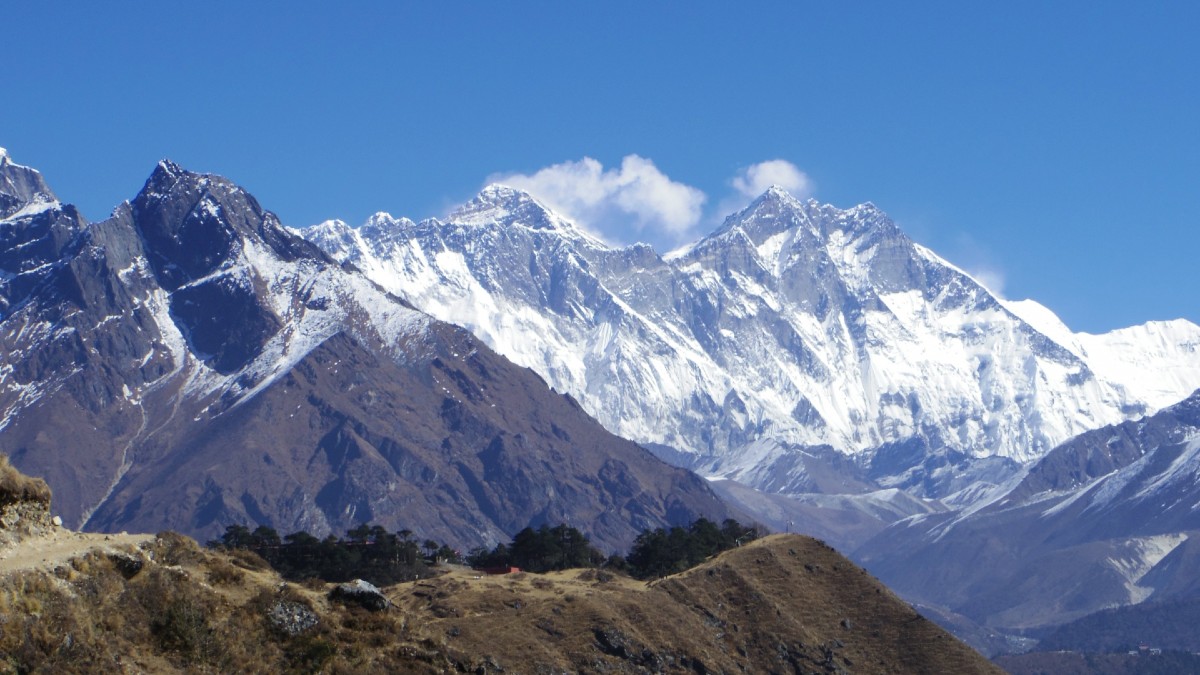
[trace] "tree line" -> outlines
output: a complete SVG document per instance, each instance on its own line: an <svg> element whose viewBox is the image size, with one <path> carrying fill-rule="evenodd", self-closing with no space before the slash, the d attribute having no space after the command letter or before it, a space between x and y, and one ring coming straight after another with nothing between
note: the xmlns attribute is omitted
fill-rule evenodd
<svg viewBox="0 0 1200 675"><path fill-rule="evenodd" d="M591 545L589 538L577 529L564 524L527 527L516 534L510 542L473 549L463 560L456 550L427 538L419 544L409 529L390 534L384 527L365 523L348 531L343 539L331 535L321 540L303 531L281 536L272 528L262 525L253 530L243 525L229 525L220 539L209 542L209 546L254 551L289 581L315 578L334 583L361 578L381 586L431 575L430 566L444 562L465 562L475 568L517 568L537 573L576 568L600 567L626 573L638 579L651 579L682 572L719 553L756 539L763 533L757 526L747 526L729 518L719 525L702 517L686 527L678 526L645 530L637 537L627 556L607 555Z"/></svg>
<svg viewBox="0 0 1200 675"><path fill-rule="evenodd" d="M628 570L631 576L641 579L657 578L684 571L701 563L709 557L756 539L764 533L756 526L746 526L733 519L727 519L719 526L704 518L695 521L687 528L677 526L667 529L661 528L643 531L637 538L626 559Z"/></svg>
<svg viewBox="0 0 1200 675"><path fill-rule="evenodd" d="M723 551L745 543L762 535L758 527L744 525L733 519L726 519L720 526L702 517L687 527L660 528L642 531L627 556L607 556L592 546L586 536L573 527L541 525L537 530L528 527L517 533L509 544L499 544L492 549L476 548L467 555L467 562L477 568L505 567L512 566L538 573L556 570L585 567L603 567L625 572L638 579L656 578L684 571Z"/></svg>
<svg viewBox="0 0 1200 675"><path fill-rule="evenodd" d="M431 574L430 566L439 562L461 562L457 551L446 545L427 539L418 544L411 530L404 529L392 534L381 526L364 523L350 530L341 538L331 535L322 540L302 530L282 537L272 527L260 526L253 530L243 525L230 525L219 540L210 541L207 545L252 551L261 557L285 578L295 581L314 577L334 584L360 578L378 585L384 585L425 577Z"/></svg>

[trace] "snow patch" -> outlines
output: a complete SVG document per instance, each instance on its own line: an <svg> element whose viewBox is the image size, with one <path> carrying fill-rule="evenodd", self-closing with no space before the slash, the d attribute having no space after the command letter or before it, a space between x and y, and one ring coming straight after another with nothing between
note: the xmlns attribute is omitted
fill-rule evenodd
<svg viewBox="0 0 1200 675"><path fill-rule="evenodd" d="M0 221L1 222L10 222L25 218L29 218L46 212L61 209L60 201L36 199L42 195L37 195L34 202L24 205L21 209Z"/></svg>

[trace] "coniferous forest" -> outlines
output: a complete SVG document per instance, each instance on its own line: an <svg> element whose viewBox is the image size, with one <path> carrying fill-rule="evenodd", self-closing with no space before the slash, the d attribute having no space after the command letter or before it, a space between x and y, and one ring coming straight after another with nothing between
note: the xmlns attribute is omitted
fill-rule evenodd
<svg viewBox="0 0 1200 675"><path fill-rule="evenodd" d="M381 586L430 576L436 564L464 562L479 569L515 567L537 573L576 568L601 567L642 579L652 579L684 571L719 553L760 537L763 531L756 526L746 526L730 518L719 525L702 517L689 525L645 530L638 536L627 556L603 554L580 530L563 524L528 527L517 533L510 542L474 549L464 557L448 546L429 539L418 540L410 529L392 533L381 526L364 523L350 530L341 538L331 535L322 539L302 531L281 536L271 527L259 526L252 530L243 525L230 525L219 540L209 541L209 546L256 553L288 580L297 581L314 577L331 583L360 578Z"/></svg>

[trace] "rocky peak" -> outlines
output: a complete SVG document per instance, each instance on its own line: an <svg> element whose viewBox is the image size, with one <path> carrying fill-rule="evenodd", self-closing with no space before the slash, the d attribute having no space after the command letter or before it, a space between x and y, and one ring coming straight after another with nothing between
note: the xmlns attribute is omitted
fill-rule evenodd
<svg viewBox="0 0 1200 675"><path fill-rule="evenodd" d="M171 160L161 160L131 205L135 225L146 243L148 259L164 286L170 290L244 261L243 253L248 243L255 244L272 253L280 260L293 261L300 258L310 258L326 262L333 262L314 245L284 228L275 215L261 207L255 198L223 177L187 171Z"/></svg>
<svg viewBox="0 0 1200 675"><path fill-rule="evenodd" d="M322 250L332 255L339 260L350 258L357 246L354 229L341 219L331 219L301 230L292 230L296 234L303 237L319 246Z"/></svg>
<svg viewBox="0 0 1200 675"><path fill-rule="evenodd" d="M474 198L451 213L447 220L454 224L481 226L494 224L506 227L521 227L538 231L556 232L572 239L587 239L597 246L603 244L586 234L572 222L560 216L527 192L504 185L494 184L486 187Z"/></svg>
<svg viewBox="0 0 1200 675"><path fill-rule="evenodd" d="M781 244L783 239L803 242L813 245L819 244L819 221L813 216L819 216L821 207L815 200L800 201L780 186L772 185L742 210L727 217L719 228L698 242L692 249L701 251L715 245L719 248L725 247L745 236L750 246L761 247L771 239L776 238L775 244ZM773 253L779 253L779 246L771 246Z"/></svg>
<svg viewBox="0 0 1200 675"><path fill-rule="evenodd" d="M386 212L377 212L369 217L361 228L362 234L366 237L377 240L382 243L401 239L416 225L413 221L405 217L397 218Z"/></svg>
<svg viewBox="0 0 1200 675"><path fill-rule="evenodd" d="M218 372L228 375L250 362L282 324L272 308L265 280L271 276L270 268L301 258L332 262L313 245L283 228L274 214L264 210L252 196L225 178L191 172L168 160L161 161L131 205L132 227L144 243L145 255L159 284L170 294L171 315L195 353Z"/></svg>
<svg viewBox="0 0 1200 675"><path fill-rule="evenodd" d="M58 199L38 171L32 168L13 163L6 150L0 147L0 219L8 218L28 206L35 204L54 204Z"/></svg>
<svg viewBox="0 0 1200 675"><path fill-rule="evenodd" d="M885 240L893 240L903 243L906 248L911 248L911 241L888 215L872 203L867 202L847 209L840 209L827 205L820 206L822 213L821 219L825 225L826 239L834 232L843 232L846 240L856 242L860 248Z"/></svg>
<svg viewBox="0 0 1200 675"><path fill-rule="evenodd" d="M408 226L414 222L405 217L397 218L386 212L380 211L371 215L365 222L363 227L377 228L382 230L387 229Z"/></svg>
<svg viewBox="0 0 1200 675"><path fill-rule="evenodd" d="M188 172L169 160L163 160L158 164L142 189L132 203L134 222L146 243L148 259L164 286L170 290L206 276L230 262L240 247L240 237L233 224L235 219L245 221L247 216L261 218L261 213L241 213L246 205L243 199L237 204L230 203L240 195L221 179Z"/></svg>

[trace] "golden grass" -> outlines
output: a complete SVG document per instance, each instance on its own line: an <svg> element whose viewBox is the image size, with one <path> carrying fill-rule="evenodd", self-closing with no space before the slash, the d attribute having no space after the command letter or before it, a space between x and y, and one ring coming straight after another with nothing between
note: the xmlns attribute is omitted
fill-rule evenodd
<svg viewBox="0 0 1200 675"><path fill-rule="evenodd" d="M288 584L255 562L204 549L174 533L163 533L141 550L127 551L146 560L141 570L129 577L109 554L93 552L51 572L38 571L0 576L0 672L176 672L323 673L558 672L835 671L839 668L858 673L999 673L985 660L925 620L858 568L818 542L800 537L774 537L725 554L689 572L648 583L599 569L487 577L459 567L443 575L384 589L396 607L380 614L328 601L328 584ZM316 626L293 636L268 620L271 608L281 603L304 607L319 617Z"/></svg>
<svg viewBox="0 0 1200 675"><path fill-rule="evenodd" d="M7 455L0 454L0 507L21 502L35 502L43 505L48 509L51 502L51 490L43 479L24 475L11 465Z"/></svg>

